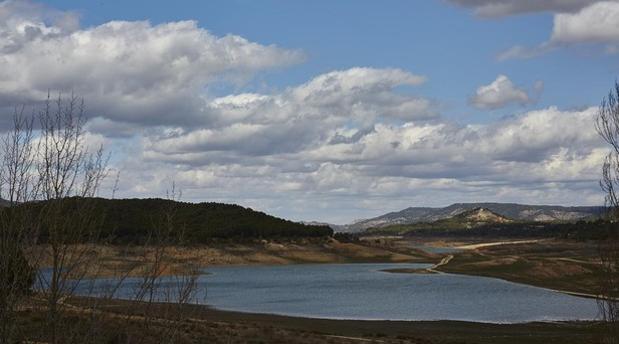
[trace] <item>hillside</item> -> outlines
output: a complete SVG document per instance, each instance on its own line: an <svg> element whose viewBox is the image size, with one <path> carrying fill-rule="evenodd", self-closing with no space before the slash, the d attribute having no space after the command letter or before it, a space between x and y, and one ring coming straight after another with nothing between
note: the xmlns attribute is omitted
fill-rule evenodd
<svg viewBox="0 0 619 344"><path fill-rule="evenodd" d="M495 213L485 208L480 207L474 209L463 212L453 217L452 220L459 220L464 223L473 224L499 223L509 223L514 221L505 217Z"/></svg>
<svg viewBox="0 0 619 344"><path fill-rule="evenodd" d="M127 243L144 241L147 236L153 229L165 226L165 218L170 214L173 229L182 232L186 243L201 243L211 239L244 238L319 237L332 235L333 231L328 226L307 225L271 216L267 214L237 205L217 203L195 203L179 202L161 199L130 199L76 198L71 200L76 203L67 208L79 207L86 203L89 209L94 209L94 214L99 217L99 228L105 237L112 237L115 242ZM39 202L32 206L39 209L45 202Z"/></svg>
<svg viewBox="0 0 619 344"><path fill-rule="evenodd" d="M506 218L517 221L528 222L553 222L576 221L582 219L598 217L603 211L603 207L571 207L540 205L527 205L511 203L457 203L446 207L441 208L419 207L410 207L400 211L388 213L374 218L358 221L352 224L345 226L341 231L358 232L370 228L376 228L397 225L420 223L431 223L440 220L450 218L461 213L475 209L482 208Z"/></svg>
<svg viewBox="0 0 619 344"><path fill-rule="evenodd" d="M420 222L409 224L398 224L381 227L376 227L365 230L362 234L377 235L400 235L414 237L428 236L433 237L463 237L526 238L536 237L541 238L557 238L583 240L598 240L606 238L615 225L602 219L589 220L541 222L531 221L514 221L484 208L476 208L458 214L451 217L430 222Z"/></svg>
<svg viewBox="0 0 619 344"><path fill-rule="evenodd" d="M431 222L422 222L410 224L398 224L382 227L369 228L365 231L368 233L381 233L404 234L411 232L427 232L466 231L484 226L505 225L513 224L514 221L491 211L483 207L479 207L459 213L448 218L441 219Z"/></svg>

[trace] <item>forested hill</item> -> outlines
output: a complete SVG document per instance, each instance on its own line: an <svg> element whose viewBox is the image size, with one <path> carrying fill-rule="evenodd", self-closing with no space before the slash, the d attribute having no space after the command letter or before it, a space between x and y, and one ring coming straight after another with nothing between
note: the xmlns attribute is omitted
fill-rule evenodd
<svg viewBox="0 0 619 344"><path fill-rule="evenodd" d="M102 236L113 238L114 242L130 243L143 241L156 228L172 227L173 231L182 232L186 243L202 243L214 238L283 238L314 237L329 236L333 234L333 230L326 226L307 225L274 217L258 211L232 204L212 203L195 203L179 202L161 199L114 199L92 198L87 199L75 198L72 202L88 202L88 209L92 209L93 216L99 217ZM166 222L166 218L170 218L170 222ZM166 225L171 222L171 226Z"/></svg>

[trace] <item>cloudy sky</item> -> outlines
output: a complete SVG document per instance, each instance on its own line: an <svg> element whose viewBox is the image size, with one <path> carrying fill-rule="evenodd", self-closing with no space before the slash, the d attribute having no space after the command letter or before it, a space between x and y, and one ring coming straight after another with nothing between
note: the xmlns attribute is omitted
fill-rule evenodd
<svg viewBox="0 0 619 344"><path fill-rule="evenodd" d="M367 0L309 1L260 0L168 1L51 0L47 2L0 1L0 129L4 129L15 104L36 107L48 92L73 92L86 99L88 142L103 145L112 153L111 167L120 173L118 197L162 197L172 181L181 188L186 201L219 201L236 203L295 220L314 220L344 223L411 206L442 206L457 202L490 201L572 205L599 205L604 200L597 183L606 149L592 128L597 106L619 74L619 2L588 0L483 0L371 1ZM101 196L110 196L108 184Z"/></svg>

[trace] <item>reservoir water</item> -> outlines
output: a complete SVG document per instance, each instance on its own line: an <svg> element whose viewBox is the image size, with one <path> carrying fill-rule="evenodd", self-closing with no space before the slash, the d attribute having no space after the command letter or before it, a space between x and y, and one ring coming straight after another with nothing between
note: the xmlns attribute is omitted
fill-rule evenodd
<svg viewBox="0 0 619 344"><path fill-rule="evenodd" d="M425 264L324 264L318 265L257 266L232 266L207 268L208 273L199 277L196 301L221 309L238 311L333 319L394 320L456 320L501 323L566 320L590 320L598 317L598 310L595 300L567 295L549 290L490 278L450 274L400 274L380 271L391 268L419 268L429 266ZM122 298L129 298L136 280L127 279L115 296ZM174 284L173 280L164 279L162 283Z"/></svg>
<svg viewBox="0 0 619 344"><path fill-rule="evenodd" d="M323 318L350 319L412 320L459 320L504 323L550 320L594 319L599 314L595 300L566 295L548 290L491 278L449 274L398 274L379 271L384 269L407 267L427 267L421 264L334 264L330 265L300 265L257 267L224 267L207 269L212 274L201 277L208 287L207 302L218 308L231 310Z"/></svg>

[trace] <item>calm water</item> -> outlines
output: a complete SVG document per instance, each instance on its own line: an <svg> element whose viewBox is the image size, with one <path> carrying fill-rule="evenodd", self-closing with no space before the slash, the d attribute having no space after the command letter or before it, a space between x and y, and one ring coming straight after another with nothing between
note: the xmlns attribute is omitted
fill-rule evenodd
<svg viewBox="0 0 619 344"><path fill-rule="evenodd" d="M201 276L199 282L200 287L196 300L222 309L239 311L337 319L432 320L459 320L504 323L551 320L584 320L597 318L598 310L594 300L565 295L547 290L490 278L445 274L397 274L382 272L381 269L409 267L427 267L427 264L330 264L324 265L256 266L244 267L214 267L208 269L209 274ZM131 296L135 280L126 280L116 296L122 298ZM173 284L173 279L163 282Z"/></svg>
<svg viewBox="0 0 619 344"><path fill-rule="evenodd" d="M562 294L547 290L490 278L447 274L397 274L381 272L382 269L407 267L428 267L424 264L334 264L330 265L305 265L254 267L224 267L207 269L213 274L201 278L208 286L208 303L218 308L231 310L324 318L407 320L461 320L487 322L519 322L547 320L595 319L598 313L596 301Z"/></svg>

